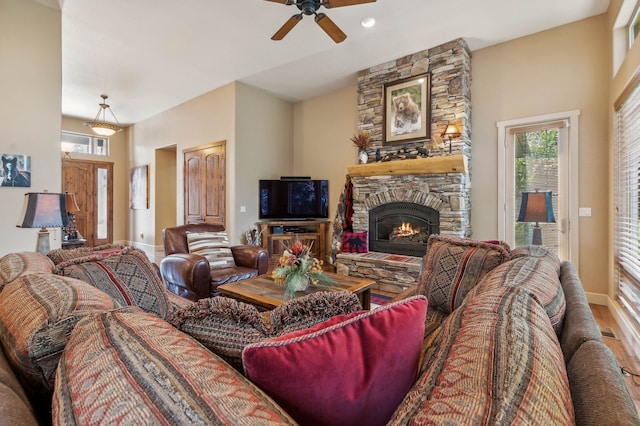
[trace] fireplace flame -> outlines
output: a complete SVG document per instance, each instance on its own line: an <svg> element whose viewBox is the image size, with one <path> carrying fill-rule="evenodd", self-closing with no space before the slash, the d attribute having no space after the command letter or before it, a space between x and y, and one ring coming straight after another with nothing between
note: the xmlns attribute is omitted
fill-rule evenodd
<svg viewBox="0 0 640 426"><path fill-rule="evenodd" d="M399 237L406 237L417 234L421 232L420 228L413 228L411 224L412 223L403 222L401 225L396 228L394 234L398 236Z"/></svg>

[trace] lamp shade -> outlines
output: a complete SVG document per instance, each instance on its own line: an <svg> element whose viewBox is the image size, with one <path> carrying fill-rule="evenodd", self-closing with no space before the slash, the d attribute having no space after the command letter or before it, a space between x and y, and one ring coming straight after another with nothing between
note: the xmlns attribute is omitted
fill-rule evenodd
<svg viewBox="0 0 640 426"><path fill-rule="evenodd" d="M66 211L69 213L74 213L80 211L80 209L77 204L75 196L75 195L76 194L67 192L65 193L65 197Z"/></svg>
<svg viewBox="0 0 640 426"><path fill-rule="evenodd" d="M29 193L25 194L23 209L17 227L26 228L33 228L62 227L68 225L68 216L66 211L65 198L65 194L44 192L42 193Z"/></svg>
<svg viewBox="0 0 640 426"><path fill-rule="evenodd" d="M541 192L537 191L535 192L523 192L522 195L521 206L517 221L520 222L536 222L550 223L555 222L552 206L552 191Z"/></svg>
<svg viewBox="0 0 640 426"><path fill-rule="evenodd" d="M453 124L448 124L443 134L441 135L444 137L446 136L450 138L456 138L461 136L461 134L457 126Z"/></svg>

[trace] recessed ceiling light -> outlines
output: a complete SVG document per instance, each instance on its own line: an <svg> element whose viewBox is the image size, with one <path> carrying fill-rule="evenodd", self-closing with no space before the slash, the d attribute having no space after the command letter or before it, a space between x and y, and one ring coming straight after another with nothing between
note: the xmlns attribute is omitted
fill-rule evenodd
<svg viewBox="0 0 640 426"><path fill-rule="evenodd" d="M368 18L364 18L361 22L362 27L366 28L370 28L374 26L376 22L374 18L370 17Z"/></svg>

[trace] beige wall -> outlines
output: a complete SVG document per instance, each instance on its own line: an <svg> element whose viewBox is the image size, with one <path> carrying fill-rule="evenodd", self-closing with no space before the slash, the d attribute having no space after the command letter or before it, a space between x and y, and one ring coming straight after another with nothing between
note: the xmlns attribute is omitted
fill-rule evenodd
<svg viewBox="0 0 640 426"><path fill-rule="evenodd" d="M128 237L136 245L150 252L153 244L159 244L160 238L155 237L157 230L155 225L154 210L158 200L156 194L163 189L155 181L155 149L176 145L176 223L183 223L184 208L183 177L183 150L189 148L220 141L226 141L226 212L226 228L233 244L240 243L244 232L257 222L257 180L291 172L292 105L263 91L241 83L231 83L132 126L131 166L151 164L150 210L136 210L130 212L131 224ZM246 206L246 213L240 213L240 206Z"/></svg>
<svg viewBox="0 0 640 426"><path fill-rule="evenodd" d="M61 98L61 12L32 1L18 0L0 0L0 97L0 153L30 155L32 171L31 187L23 188L0 187L0 199L3 207L0 211L1 234L0 245L0 255L15 251L31 251L36 249L37 230L16 228L25 193L42 191L59 192L61 188L60 132ZM51 248L60 247L60 229L51 229Z"/></svg>
<svg viewBox="0 0 640 426"><path fill-rule="evenodd" d="M245 232L255 226L258 219L258 180L263 179L276 179L284 175L291 175L294 163L292 150L293 132L293 105L257 88L237 82L236 89L236 153L235 194L230 194L232 210L228 212L228 216L236 216L236 241L242 241ZM240 212L241 205L246 208L246 212Z"/></svg>
<svg viewBox="0 0 640 426"><path fill-rule="evenodd" d="M342 89L295 105L294 124L294 144L293 148L294 160L293 174L309 176L315 179L328 179L330 195L329 212L329 218L333 220L340 195L344 188L347 171L347 166L357 164L357 149L353 145L350 139L357 130L359 117L357 107L357 88L354 80L354 84Z"/></svg>
<svg viewBox="0 0 640 426"><path fill-rule="evenodd" d="M610 237L607 225L611 219L608 198L608 123L607 106L610 76L610 50L606 14L595 17L473 52L472 57L472 229L474 238L491 239L497 236L497 122L507 120L572 110L580 110L579 147L579 206L592 208L592 217L580 217L579 247L580 257L579 270L585 290L592 293L606 294L608 289L606 242Z"/></svg>
<svg viewBox="0 0 640 426"><path fill-rule="evenodd" d="M123 242L127 242L127 222L128 216L126 213L129 208L129 165L128 128L125 128L123 132L118 132L109 137L109 156L98 156L74 153L70 154L72 159L113 162L113 207L114 211L113 218L113 237L114 241ZM87 120L64 116L62 118L62 131L85 134L96 136L92 133L91 129L83 124ZM97 104L95 108L99 108Z"/></svg>

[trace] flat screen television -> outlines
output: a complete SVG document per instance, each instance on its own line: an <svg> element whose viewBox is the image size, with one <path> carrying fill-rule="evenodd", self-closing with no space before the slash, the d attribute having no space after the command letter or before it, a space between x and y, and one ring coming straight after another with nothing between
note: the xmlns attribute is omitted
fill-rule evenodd
<svg viewBox="0 0 640 426"><path fill-rule="evenodd" d="M319 219L328 218L328 207L329 201L328 180L296 179L283 179L279 180L259 180L259 219L286 219L290 220Z"/></svg>

